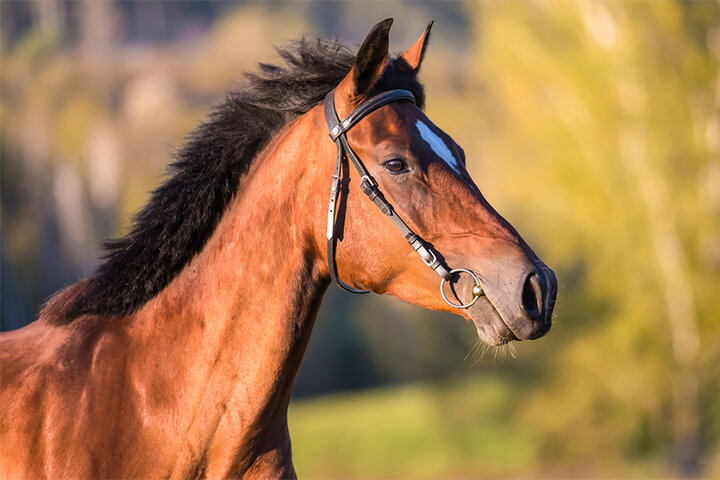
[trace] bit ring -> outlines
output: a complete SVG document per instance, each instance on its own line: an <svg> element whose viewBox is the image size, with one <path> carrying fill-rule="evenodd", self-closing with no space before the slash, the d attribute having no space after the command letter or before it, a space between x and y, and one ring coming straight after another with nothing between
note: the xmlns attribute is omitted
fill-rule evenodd
<svg viewBox="0 0 720 480"><path fill-rule="evenodd" d="M461 273L463 272L469 274L473 278L475 285L472 291L473 295L473 299L469 302L465 304L455 304L448 299L444 291L444 285L446 281L443 277L441 281L440 290L442 297L447 304L458 309L467 309L474 305L483 293L479 279L475 273L467 269L461 268L450 270L450 274Z"/></svg>

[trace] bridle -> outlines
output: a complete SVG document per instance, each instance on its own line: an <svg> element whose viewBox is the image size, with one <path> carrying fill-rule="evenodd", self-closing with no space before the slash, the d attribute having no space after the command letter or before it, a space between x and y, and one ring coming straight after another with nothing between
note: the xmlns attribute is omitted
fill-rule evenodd
<svg viewBox="0 0 720 480"><path fill-rule="evenodd" d="M403 101L415 102L415 96L408 90L398 89L387 91L371 98L357 107L342 121L338 119L334 101L335 88L326 95L324 102L324 111L330 138L337 144L337 157L331 185L328 212L327 237L327 250L328 264L331 277L341 288L352 293L363 294L369 291L353 289L338 278L335 256L335 212L339 189L342 160L344 154L350 159L361 178L360 188L384 214L388 216L403 234L410 245L418 254L424 263L441 277L440 291L444 301L453 307L463 309L471 307L484 294L476 273L464 268L450 269L446 266L432 247L410 229L385 198L379 189L377 183L369 173L362 162L349 145L346 133L363 118L377 109L392 102ZM465 304L452 303L447 297L444 291L444 283L449 281L463 272L472 277L475 284L472 291L473 297L471 301Z"/></svg>

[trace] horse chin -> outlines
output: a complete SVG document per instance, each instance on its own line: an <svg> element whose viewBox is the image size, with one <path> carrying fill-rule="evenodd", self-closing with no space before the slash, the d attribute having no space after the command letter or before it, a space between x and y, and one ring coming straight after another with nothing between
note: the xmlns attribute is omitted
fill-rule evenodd
<svg viewBox="0 0 720 480"><path fill-rule="evenodd" d="M474 306L469 309L468 312L476 328L480 340L489 345L496 346L504 345L517 338L503 320L499 313L486 297L481 297Z"/></svg>

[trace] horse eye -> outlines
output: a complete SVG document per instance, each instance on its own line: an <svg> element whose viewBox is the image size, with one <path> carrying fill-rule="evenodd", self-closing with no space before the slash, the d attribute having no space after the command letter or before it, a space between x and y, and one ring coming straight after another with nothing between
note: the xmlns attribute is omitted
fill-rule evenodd
<svg viewBox="0 0 720 480"><path fill-rule="evenodd" d="M393 158L386 161L383 165L386 170L391 173L400 173L408 170L407 165L403 159L397 158Z"/></svg>

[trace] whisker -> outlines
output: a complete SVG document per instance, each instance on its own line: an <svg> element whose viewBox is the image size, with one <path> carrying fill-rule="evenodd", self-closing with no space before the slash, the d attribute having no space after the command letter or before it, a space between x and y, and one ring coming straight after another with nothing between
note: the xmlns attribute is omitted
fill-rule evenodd
<svg viewBox="0 0 720 480"><path fill-rule="evenodd" d="M482 342L482 346L481 350L480 355L478 358L478 363L479 361L479 360L484 358L487 354L493 347L490 345L483 343Z"/></svg>
<svg viewBox="0 0 720 480"><path fill-rule="evenodd" d="M470 360L471 367L475 367L487 356L489 352L492 352L492 356L493 364L497 366L502 364L506 358L511 357L516 360L517 349L515 342L509 341L501 345L489 345L476 338L473 342L469 343L470 349L464 359L466 361Z"/></svg>
<svg viewBox="0 0 720 480"><path fill-rule="evenodd" d="M471 342L467 344L471 347L464 359L466 361L470 358L474 356L477 352L480 346L481 341L477 338L476 338Z"/></svg>

